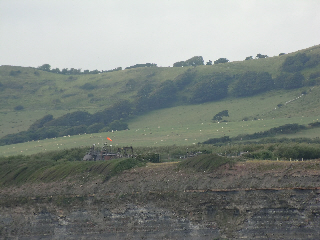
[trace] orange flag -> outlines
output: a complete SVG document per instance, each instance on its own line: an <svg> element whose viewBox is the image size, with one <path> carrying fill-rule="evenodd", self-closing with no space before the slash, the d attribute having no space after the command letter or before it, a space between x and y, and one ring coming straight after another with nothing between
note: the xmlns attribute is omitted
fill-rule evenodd
<svg viewBox="0 0 320 240"><path fill-rule="evenodd" d="M108 137L106 138L110 141L112 141L112 139Z"/></svg>

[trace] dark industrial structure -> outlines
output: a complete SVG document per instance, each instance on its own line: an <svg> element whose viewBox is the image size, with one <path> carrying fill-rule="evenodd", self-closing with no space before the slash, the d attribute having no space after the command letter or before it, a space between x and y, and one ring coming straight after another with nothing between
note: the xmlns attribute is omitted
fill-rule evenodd
<svg viewBox="0 0 320 240"><path fill-rule="evenodd" d="M117 150L116 151L112 151L112 147L107 145L106 142L103 147L99 150L94 143L92 146L84 157L83 160L86 161L91 161L108 160L118 158L132 158L133 156L133 150L132 146L128 147L117 148Z"/></svg>

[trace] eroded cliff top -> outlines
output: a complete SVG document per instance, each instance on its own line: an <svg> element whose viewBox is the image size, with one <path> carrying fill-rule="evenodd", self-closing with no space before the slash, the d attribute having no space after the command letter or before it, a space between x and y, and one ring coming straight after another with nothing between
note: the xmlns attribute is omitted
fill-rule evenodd
<svg viewBox="0 0 320 240"><path fill-rule="evenodd" d="M0 189L1 195L22 196L30 197L35 196L74 195L94 195L99 196L128 194L135 193L146 194L150 192L159 192L175 191L179 192L202 191L226 191L270 189L292 189L307 188L311 189L320 187L320 160L298 161L242 161L221 166L215 170L211 171L197 171L191 168L182 169L178 167L178 162L156 163L148 163L146 167L138 167L124 172L106 181L103 181L103 176L91 177L89 172L86 176L81 176L74 178L69 178L59 182L39 183L28 183L18 187L4 187Z"/></svg>

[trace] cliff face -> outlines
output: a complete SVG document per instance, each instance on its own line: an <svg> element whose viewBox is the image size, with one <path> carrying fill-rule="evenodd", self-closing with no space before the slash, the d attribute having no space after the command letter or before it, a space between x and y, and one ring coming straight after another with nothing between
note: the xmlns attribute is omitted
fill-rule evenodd
<svg viewBox="0 0 320 240"><path fill-rule="evenodd" d="M166 164L150 165L146 168L134 169L126 172L105 182L98 180L84 183L77 180L71 180L59 183L25 185L18 188L1 188L0 235L2 239L203 239L226 238L239 239L243 238L254 239L318 239L320 235L320 209L319 170L309 167L319 162L290 163L290 162L263 166L245 162L232 167L224 167L213 173L200 173L177 170L174 164Z"/></svg>

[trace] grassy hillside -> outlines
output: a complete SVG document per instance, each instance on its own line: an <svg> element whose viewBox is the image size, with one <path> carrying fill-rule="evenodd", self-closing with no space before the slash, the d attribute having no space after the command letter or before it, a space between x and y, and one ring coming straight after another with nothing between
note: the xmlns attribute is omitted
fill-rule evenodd
<svg viewBox="0 0 320 240"><path fill-rule="evenodd" d="M0 66L0 82L2 87L0 89L0 102L1 126L0 136L25 130L36 120L48 114L52 114L56 118L70 112L80 110L84 110L93 113L111 106L120 99L129 99L137 93L137 89L147 81L162 81L173 78L182 73L186 69L178 68L150 68L132 69L114 72L99 74L75 75L71 76L51 73L31 68L27 68L7 66ZM82 89L81 87L88 83L92 84L92 89ZM25 108L20 111L15 111L14 107L21 105ZM19 72L13 76L12 72Z"/></svg>
<svg viewBox="0 0 320 240"><path fill-rule="evenodd" d="M234 137L240 134L251 134L257 132L263 131L289 123L295 123L306 125L313 122L317 122L320 117L319 111L320 105L315 105L312 112L308 108L303 109L303 103L309 99L316 98L320 93L320 87L315 87L312 92L278 109L277 104L293 99L300 95L300 90L295 90L284 92L265 93L267 94L238 100L232 99L211 103L196 105L182 106L154 111L139 117L132 119L129 123L130 130L109 132L92 134L84 134L59 138L49 139L5 146L0 146L0 154L5 156L19 154L30 154L38 152L75 147L88 146L95 144L103 144L108 136L114 141L109 144L116 146L146 146L191 145L213 138L227 136ZM306 137L315 138L320 135L319 128L299 132L292 135L284 135L280 137ZM211 122L214 115L224 109L229 109L229 117L224 118L229 122ZM297 108L302 108L298 113L291 110ZM249 121L242 121L246 116Z"/></svg>
<svg viewBox="0 0 320 240"><path fill-rule="evenodd" d="M105 141L106 137L112 137L115 145L151 146L160 145L186 145L204 141L210 138L226 136L234 137L240 134L262 131L289 123L307 124L319 120L320 106L319 99L320 89L317 85L288 90L275 90L244 98L237 98L230 94L234 85L230 83L228 97L218 101L195 104L191 104L187 101L179 101L172 107L147 112L142 115L137 114L127 121L129 126L130 130L110 133L84 134L57 139L50 139L0 147L0 155L8 155L22 153L29 154L40 151L83 146ZM212 74L223 73L233 76L247 71L268 72L275 78L281 74L281 67L287 56L294 56L298 53L290 54L269 58L227 63L209 66L163 68L153 67L137 68L98 74L72 75L64 75L41 71L37 69L7 66L0 66L0 114L1 118L0 127L0 137L29 129L30 125L47 114L51 114L56 118L70 112L82 110L94 113L111 106L120 100L135 101L139 91L148 84L156 86L168 80L178 81L180 75L189 70L197 75L193 80L195 85ZM230 116L224 118L225 122L216 123L212 121L213 116L223 110L228 110ZM320 72L320 65L315 67L303 69L301 72L307 80L312 73ZM320 54L320 46L316 46L298 52L312 55ZM297 132L297 136L318 137L317 130ZM193 87L182 90L178 95L187 98ZM14 110L19 105L23 106L22 110Z"/></svg>

